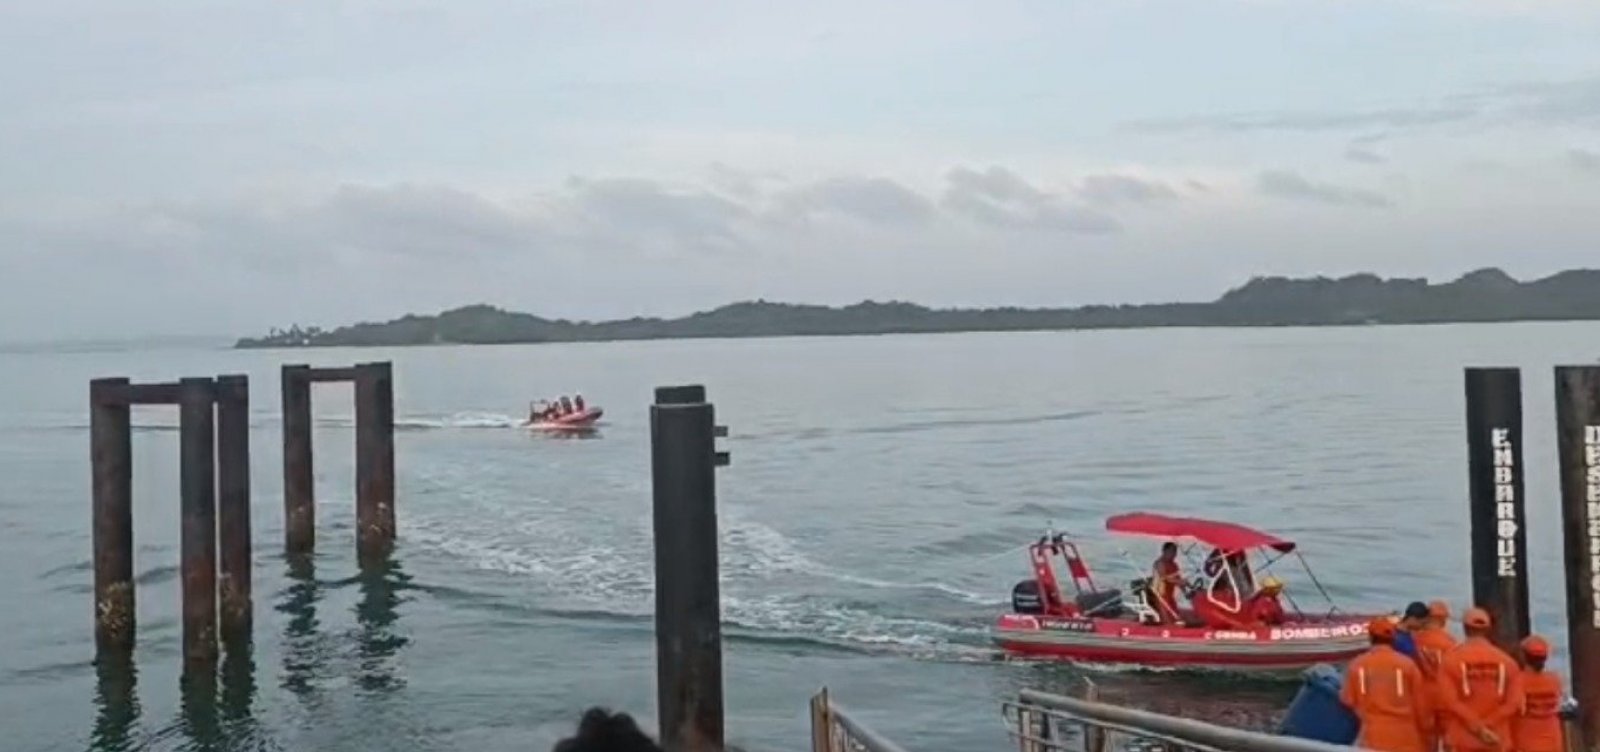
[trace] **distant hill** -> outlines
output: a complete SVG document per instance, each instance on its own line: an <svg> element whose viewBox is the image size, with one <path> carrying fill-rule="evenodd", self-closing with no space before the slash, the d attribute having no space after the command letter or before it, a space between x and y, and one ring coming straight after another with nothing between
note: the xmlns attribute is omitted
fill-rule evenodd
<svg viewBox="0 0 1600 752"><path fill-rule="evenodd" d="M330 330L295 327L237 341L238 348L533 343L656 339L1086 329L1188 326L1301 326L1600 319L1600 270L1571 270L1529 282L1519 282L1499 269L1480 269L1449 283L1431 284L1425 279L1384 279L1368 273L1338 278L1256 277L1211 302L1045 308L934 309L911 303L865 301L844 308L759 301L737 303L675 319L643 318L597 322L553 320L485 305L472 305L429 316L409 315L385 323L362 323Z"/></svg>

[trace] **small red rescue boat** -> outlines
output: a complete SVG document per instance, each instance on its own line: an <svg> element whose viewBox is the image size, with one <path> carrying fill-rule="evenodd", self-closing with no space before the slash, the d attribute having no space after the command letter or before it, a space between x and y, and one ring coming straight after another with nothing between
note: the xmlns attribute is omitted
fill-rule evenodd
<svg viewBox="0 0 1600 752"><path fill-rule="evenodd" d="M1235 524L1141 513L1114 516L1106 521L1107 531L1186 543L1189 556L1197 544L1212 548L1198 575L1184 584L1191 608L1181 608L1176 618L1162 619L1147 577L1133 581L1127 598L1119 589L1098 589L1076 545L1061 534L1049 533L1028 547L1034 576L1015 585L1011 611L998 618L993 638L1004 651L1013 656L1103 664L1244 671L1295 671L1323 662L1343 662L1368 648L1366 625L1374 616L1341 614L1335 606L1322 615L1305 615L1291 598L1279 623L1244 622L1223 627L1207 625L1196 612L1235 614L1248 613L1246 593L1256 593L1248 555L1256 552L1265 560L1261 572L1293 552L1325 599L1327 595L1292 542ZM1054 573L1057 559L1065 565L1077 595L1071 600L1064 599Z"/></svg>
<svg viewBox="0 0 1600 752"><path fill-rule="evenodd" d="M588 407L584 410L553 417L535 419L525 424L531 428L549 430L573 430L593 428L603 414L603 410L598 407Z"/></svg>

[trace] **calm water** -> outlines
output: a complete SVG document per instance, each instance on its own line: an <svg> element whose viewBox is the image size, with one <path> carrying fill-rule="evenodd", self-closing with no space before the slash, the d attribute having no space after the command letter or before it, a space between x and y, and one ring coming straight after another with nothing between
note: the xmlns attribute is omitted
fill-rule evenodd
<svg viewBox="0 0 1600 752"><path fill-rule="evenodd" d="M1151 559L1153 543L1093 537L1106 514L1136 509L1206 514L1257 524L1302 541L1323 579L1347 607L1394 608L1413 598L1446 597L1459 604L1467 592L1462 366L1523 365L1536 626L1556 632L1561 618L1550 366L1600 358L1600 324L1531 324L1414 328L1190 330L291 352L178 351L0 354L0 719L8 750L157 749L546 750L591 703L627 709L654 723L647 405L654 385L704 382L730 435L734 464L720 473L730 739L754 750L801 750L807 743L806 698L823 684L867 721L914 750L1001 749L1000 699L1025 686L1074 691L1078 677L1063 668L996 661L984 628L1024 569L1020 545L1048 524L1083 535L1108 579ZM134 667L95 669L92 654L86 382L99 375L151 380L242 371L252 376L257 610L254 664L226 666L220 694L179 687L175 416L157 409L134 414L139 643ZM289 359L332 365L385 358L396 363L400 545L388 572L358 578L353 557L353 440L348 386L317 387L319 556L309 570L283 561L277 366ZM1160 708L1254 717L1278 707L1292 687L1252 685L1224 698L1215 680L1125 674L1099 678L1111 694ZM577 389L607 410L607 426L591 441L535 437L513 426L528 400ZM1313 599L1307 582L1290 579L1291 591Z"/></svg>

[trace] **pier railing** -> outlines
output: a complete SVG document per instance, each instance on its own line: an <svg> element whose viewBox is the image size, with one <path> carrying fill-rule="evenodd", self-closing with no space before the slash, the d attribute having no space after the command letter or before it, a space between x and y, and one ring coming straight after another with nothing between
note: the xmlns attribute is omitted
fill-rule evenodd
<svg viewBox="0 0 1600 752"><path fill-rule="evenodd" d="M1030 690L1022 690L1017 701L1002 703L1010 737L1018 740L1020 752L1348 752L1353 748L1307 740L1233 728L1141 710Z"/></svg>
<svg viewBox="0 0 1600 752"><path fill-rule="evenodd" d="M825 687L811 699L812 752L906 752L900 746L856 720L849 712L831 699Z"/></svg>

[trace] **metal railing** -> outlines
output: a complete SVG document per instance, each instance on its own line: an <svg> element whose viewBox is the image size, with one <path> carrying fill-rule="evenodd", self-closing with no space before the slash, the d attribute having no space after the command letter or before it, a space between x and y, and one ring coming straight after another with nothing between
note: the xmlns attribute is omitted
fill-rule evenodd
<svg viewBox="0 0 1600 752"><path fill-rule="evenodd" d="M1023 689L1017 701L1003 703L1002 712L1007 721L1009 735L1020 743L1020 752L1262 752L1350 752L1352 748L1303 739L1232 728L1146 711L1101 703L1094 700L1094 690L1091 684L1088 699L1080 699Z"/></svg>
<svg viewBox="0 0 1600 752"><path fill-rule="evenodd" d="M906 752L899 745L855 720L846 709L830 699L828 689L824 688L811 698L812 752Z"/></svg>

